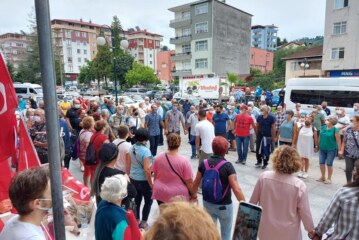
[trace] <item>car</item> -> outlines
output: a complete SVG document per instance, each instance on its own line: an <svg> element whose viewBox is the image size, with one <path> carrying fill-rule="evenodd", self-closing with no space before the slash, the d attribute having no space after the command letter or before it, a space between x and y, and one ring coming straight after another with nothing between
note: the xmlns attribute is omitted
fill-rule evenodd
<svg viewBox="0 0 359 240"><path fill-rule="evenodd" d="M136 108L138 108L139 103L135 102L133 99L128 96L124 95L122 95L118 97L120 99L118 100L124 99L125 103L125 105L128 109L128 107L133 106Z"/></svg>
<svg viewBox="0 0 359 240"><path fill-rule="evenodd" d="M88 95L92 95L94 96L99 95L103 95L107 94L107 91L102 89L91 88L87 90L86 94Z"/></svg>
<svg viewBox="0 0 359 240"><path fill-rule="evenodd" d="M139 95L143 97L147 96L146 95L147 89L145 88L129 88L131 89L127 89L124 93L124 95L130 96L133 95Z"/></svg>
<svg viewBox="0 0 359 240"><path fill-rule="evenodd" d="M164 95L164 91L157 91L154 96L154 98L158 99L162 99L163 95Z"/></svg>
<svg viewBox="0 0 359 240"><path fill-rule="evenodd" d="M152 91L147 91L146 94L146 96L150 98L150 99L154 99L155 97L155 95L157 91L151 90Z"/></svg>
<svg viewBox="0 0 359 240"><path fill-rule="evenodd" d="M131 95L130 97L137 103L145 102L144 101L144 99L139 95Z"/></svg>

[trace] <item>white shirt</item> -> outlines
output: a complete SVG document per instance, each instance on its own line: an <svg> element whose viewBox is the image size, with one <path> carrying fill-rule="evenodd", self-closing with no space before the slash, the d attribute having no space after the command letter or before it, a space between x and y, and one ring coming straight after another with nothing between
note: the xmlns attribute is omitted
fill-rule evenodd
<svg viewBox="0 0 359 240"><path fill-rule="evenodd" d="M235 98L232 94L232 96L230 96L229 101L230 104L234 104L235 102Z"/></svg>
<svg viewBox="0 0 359 240"><path fill-rule="evenodd" d="M209 154L209 153L213 153L212 146L212 142L215 137L214 131L214 127L212 123L207 120L203 120L198 123L195 128L195 135L200 137L201 141L201 150L206 153Z"/></svg>
<svg viewBox="0 0 359 240"><path fill-rule="evenodd" d="M197 114L191 113L187 121L187 124L190 124L191 131L190 132L191 135L196 136L195 128L199 121L197 116L195 115Z"/></svg>
<svg viewBox="0 0 359 240"><path fill-rule="evenodd" d="M112 142L117 146L118 146L118 151L119 151L116 162L114 166L117 169L122 171L126 173L127 166L126 165L126 156L129 152L129 150L132 145L124 139L117 139Z"/></svg>
<svg viewBox="0 0 359 240"><path fill-rule="evenodd" d="M136 129L139 129L141 126L141 120L139 116L135 117L131 116L130 117L128 120L128 124L129 128L134 127L136 127ZM137 119L137 128L136 126L136 118Z"/></svg>
<svg viewBox="0 0 359 240"><path fill-rule="evenodd" d="M257 122L256 120L256 116L255 118L254 114L250 114L251 118L252 117L254 124L255 126ZM254 134L255 132L252 124L250 127L250 134Z"/></svg>
<svg viewBox="0 0 359 240"><path fill-rule="evenodd" d="M41 227L30 223L19 221L19 216L15 216L8 221L7 221L4 227L4 228L0 234L0 238L1 240L5 239L12 240L46 240L46 239L42 230Z"/></svg>
<svg viewBox="0 0 359 240"><path fill-rule="evenodd" d="M164 118L163 115L163 109L160 105L157 110L157 113L160 117L161 115L162 120Z"/></svg>
<svg viewBox="0 0 359 240"><path fill-rule="evenodd" d="M141 127L142 127L144 126L146 113L145 113L144 109L140 108L138 108L138 116L139 116L141 121L140 122Z"/></svg>
<svg viewBox="0 0 359 240"><path fill-rule="evenodd" d="M350 120L348 116L346 115L343 117L339 117L338 120L337 124L334 126L339 129L340 128L341 128L346 125L349 125L350 124ZM340 135L343 135L343 130L345 129L340 129Z"/></svg>

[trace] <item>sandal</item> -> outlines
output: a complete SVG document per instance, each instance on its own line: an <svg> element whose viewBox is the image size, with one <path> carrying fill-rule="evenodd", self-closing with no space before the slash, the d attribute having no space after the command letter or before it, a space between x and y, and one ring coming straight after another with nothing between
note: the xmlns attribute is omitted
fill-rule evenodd
<svg viewBox="0 0 359 240"><path fill-rule="evenodd" d="M321 182L325 182L327 180L325 178L321 177L315 181Z"/></svg>
<svg viewBox="0 0 359 240"><path fill-rule="evenodd" d="M328 179L323 182L326 184L331 184L333 182L329 179Z"/></svg>

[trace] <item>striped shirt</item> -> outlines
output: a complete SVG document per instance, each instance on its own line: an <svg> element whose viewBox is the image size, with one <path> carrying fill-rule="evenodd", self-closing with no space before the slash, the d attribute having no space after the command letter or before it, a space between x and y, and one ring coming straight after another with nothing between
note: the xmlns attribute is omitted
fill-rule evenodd
<svg viewBox="0 0 359 240"><path fill-rule="evenodd" d="M359 187L342 187L337 191L319 223L315 230L317 234L322 235L334 225L334 231L332 235L326 239L331 240L341 239L354 240L359 239L359 201L358 197L359 191Z"/></svg>

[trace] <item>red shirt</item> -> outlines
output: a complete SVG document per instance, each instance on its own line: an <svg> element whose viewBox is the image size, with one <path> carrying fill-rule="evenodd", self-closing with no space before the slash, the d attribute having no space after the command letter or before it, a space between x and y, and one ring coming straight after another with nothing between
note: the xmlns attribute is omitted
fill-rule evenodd
<svg viewBox="0 0 359 240"><path fill-rule="evenodd" d="M107 139L108 141L108 136L99 132L95 132L91 137L90 142L93 143L93 146L95 150L97 158L97 163L99 163L99 156L98 158L99 151L102 146Z"/></svg>
<svg viewBox="0 0 359 240"><path fill-rule="evenodd" d="M236 117L235 122L236 120L236 130L235 128L236 136L238 136L243 137L250 136L250 126L254 124L254 122L251 116L248 114L242 115L244 114L238 114Z"/></svg>

